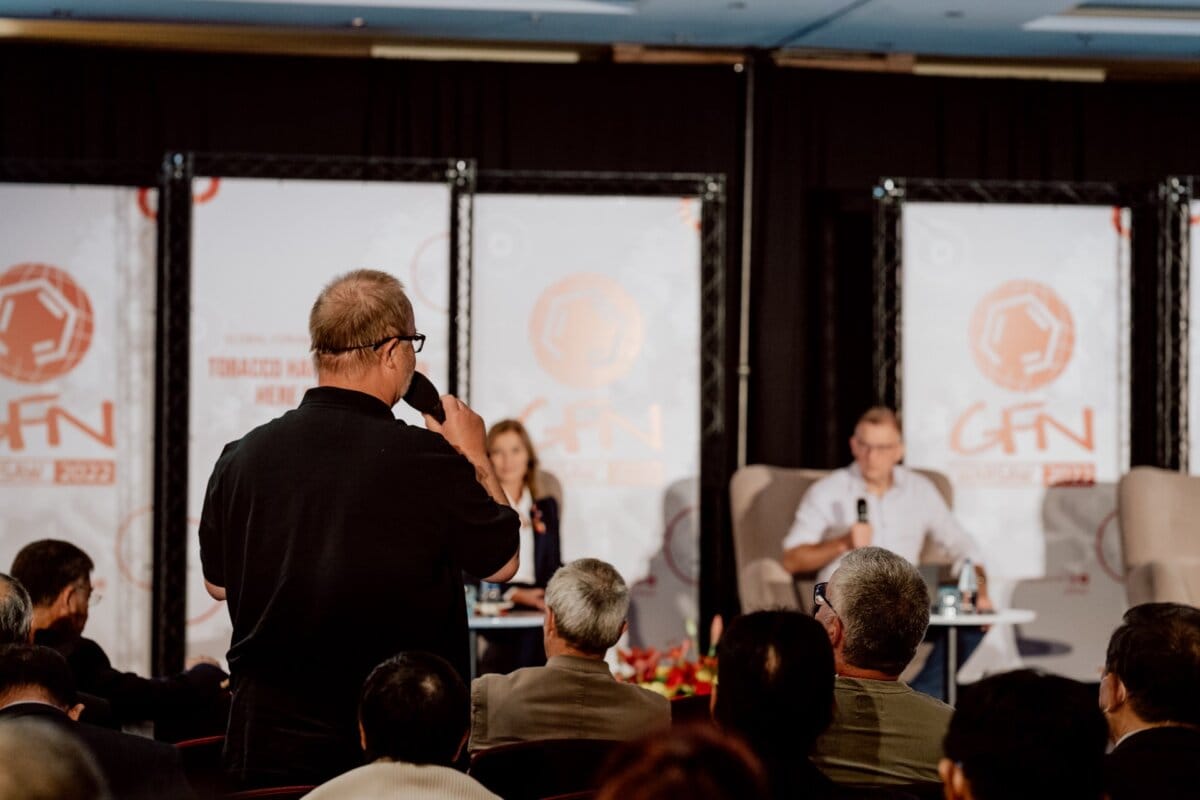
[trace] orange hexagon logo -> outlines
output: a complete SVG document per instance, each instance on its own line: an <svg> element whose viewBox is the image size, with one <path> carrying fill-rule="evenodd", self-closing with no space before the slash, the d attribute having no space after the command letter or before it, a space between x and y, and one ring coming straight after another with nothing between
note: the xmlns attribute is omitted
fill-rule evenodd
<svg viewBox="0 0 1200 800"><path fill-rule="evenodd" d="M27 263L16 265L0 276L0 374L20 382L40 383L62 376L74 368L87 352L93 336L93 312L88 296L65 271L44 264Z"/></svg>
<svg viewBox="0 0 1200 800"><path fill-rule="evenodd" d="M540 365L559 382L572 387L589 389L604 386L625 375L636 361L643 339L643 317L636 301L619 283L603 275L582 273L567 278L547 288L539 298L532 313L529 332L535 355Z"/></svg>
<svg viewBox="0 0 1200 800"><path fill-rule="evenodd" d="M1021 392L1032 391L1048 384L1060 375L1070 361L1074 343L1074 323L1069 308L1049 286L1038 282L1018 280L1004 283L984 297L975 308L969 324L971 351L977 365L984 375L1003 388Z"/></svg>

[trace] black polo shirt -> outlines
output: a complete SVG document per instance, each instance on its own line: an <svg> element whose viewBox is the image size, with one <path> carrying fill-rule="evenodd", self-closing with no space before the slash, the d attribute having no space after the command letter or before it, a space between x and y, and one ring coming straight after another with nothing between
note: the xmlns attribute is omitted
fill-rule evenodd
<svg viewBox="0 0 1200 800"><path fill-rule="evenodd" d="M280 686L320 687L355 696L372 667L404 649L426 650L445 657L467 678L468 645L462 571L485 577L503 566L518 549L518 516L510 507L495 503L476 479L474 467L438 434L397 421L386 403L368 394L331 387L309 389L299 407L226 446L210 477L200 527L201 558L205 579L226 589L233 630L229 661L232 675Z"/></svg>

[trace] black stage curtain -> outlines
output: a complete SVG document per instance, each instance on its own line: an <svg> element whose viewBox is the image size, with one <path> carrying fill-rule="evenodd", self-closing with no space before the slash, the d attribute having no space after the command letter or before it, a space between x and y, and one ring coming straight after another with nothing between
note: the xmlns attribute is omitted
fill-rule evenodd
<svg viewBox="0 0 1200 800"><path fill-rule="evenodd" d="M37 159L90 158L145 163L150 176L165 150L400 157L474 157L482 169L721 172L728 176L727 429L734 454L742 178L747 75L728 66L550 65L444 63L179 53L11 44L0 46L0 156ZM934 78L778 68L754 54L756 82L754 202L749 462L828 468L848 461L847 439L856 416L873 401L871 300L872 187L881 176L940 178L1151 182L1169 174L1200 174L1200 150L1193 143L1199 85L1188 83L1067 83ZM1135 373L1134 424L1153 425L1142 413L1153 382ZM1135 329L1135 362L1152 371L1152 337ZM732 566L719 555L721 579L709 578L731 608ZM1135 432L1135 462L1149 462L1136 443L1147 439ZM1152 277L1138 272L1134 283L1149 288Z"/></svg>

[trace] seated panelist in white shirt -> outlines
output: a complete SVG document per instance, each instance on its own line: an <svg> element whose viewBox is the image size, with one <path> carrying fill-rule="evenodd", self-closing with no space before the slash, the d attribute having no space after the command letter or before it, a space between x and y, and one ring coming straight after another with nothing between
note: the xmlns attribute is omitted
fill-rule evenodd
<svg viewBox="0 0 1200 800"><path fill-rule="evenodd" d="M944 547L956 560L956 573L965 559L971 559L979 576L978 609L992 610L978 546L956 520L932 480L900 465L905 453L900 420L893 410L878 405L864 413L857 423L849 444L855 462L814 483L804 494L791 527L783 542L782 565L793 574L817 572L817 581L827 581L846 552L868 546L884 547L917 565L927 534Z"/></svg>

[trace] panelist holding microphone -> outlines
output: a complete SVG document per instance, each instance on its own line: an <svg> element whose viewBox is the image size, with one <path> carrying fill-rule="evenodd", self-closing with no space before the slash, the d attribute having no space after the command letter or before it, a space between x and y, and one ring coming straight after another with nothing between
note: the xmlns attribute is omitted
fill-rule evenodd
<svg viewBox="0 0 1200 800"><path fill-rule="evenodd" d="M488 456L483 420L455 396L442 396L439 423L436 391L421 377L414 388L415 358L426 338L416 331L412 307L398 280L383 272L360 270L333 280L312 306L309 323L318 387L309 390L298 407L226 446L209 477L200 526L201 560L206 587L216 599L227 599L233 630L229 660L233 697L224 755L227 772L239 787L321 783L362 763L356 708L361 684L376 665L404 650L424 650L444 657L466 678L469 674L466 608L461 580L463 571L494 581L509 580L518 566L518 515L507 503ZM427 431L396 420L390 408L412 389L432 392L434 402L412 400L426 412Z"/></svg>
<svg viewBox="0 0 1200 800"><path fill-rule="evenodd" d="M783 542L782 565L793 574L817 572L816 581L827 581L840 563L841 557L852 550L872 545L887 548L916 566L927 534L944 547L956 560L956 570L968 559L977 566L983 562L978 546L956 520L935 485L925 477L900 465L904 452L901 424L894 410L876 406L864 413L857 423L849 443L855 462L814 483L804 494L790 530ZM927 637L936 647L912 687L937 697L943 695L944 630L931 628ZM982 637L976 628L962 630L960 656L965 661ZM979 577L978 610L992 609L982 566L975 567Z"/></svg>

